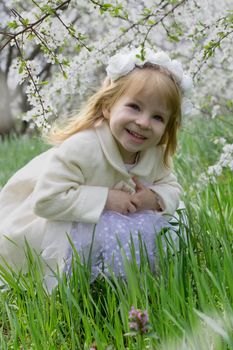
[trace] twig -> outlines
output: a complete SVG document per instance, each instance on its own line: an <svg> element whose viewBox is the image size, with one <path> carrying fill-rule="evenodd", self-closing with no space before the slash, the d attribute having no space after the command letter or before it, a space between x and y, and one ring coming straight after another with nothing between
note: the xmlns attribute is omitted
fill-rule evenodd
<svg viewBox="0 0 233 350"><path fill-rule="evenodd" d="M14 34L9 32L0 31L0 35L1 34L10 38L6 42L3 46L0 47L0 51L3 50L13 39L15 42L15 38L16 38L20 35L26 33L24 32L32 31L34 27L38 25L44 21L45 19L51 15L51 13L46 13L46 14L36 21L30 24L28 24L25 28ZM54 9L53 8L53 12L57 12L58 10L63 8L66 4L68 6L71 0L67 0L65 1ZM18 13L14 10L12 10L12 13L16 16L18 16ZM23 24L22 21L21 23Z"/></svg>

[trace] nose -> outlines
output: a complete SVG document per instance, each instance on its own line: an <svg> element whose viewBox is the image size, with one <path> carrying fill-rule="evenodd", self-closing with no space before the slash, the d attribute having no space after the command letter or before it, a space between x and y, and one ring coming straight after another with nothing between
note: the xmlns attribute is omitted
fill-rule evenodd
<svg viewBox="0 0 233 350"><path fill-rule="evenodd" d="M137 124L140 128L145 129L150 129L150 117L145 115L141 115L136 121L136 126Z"/></svg>

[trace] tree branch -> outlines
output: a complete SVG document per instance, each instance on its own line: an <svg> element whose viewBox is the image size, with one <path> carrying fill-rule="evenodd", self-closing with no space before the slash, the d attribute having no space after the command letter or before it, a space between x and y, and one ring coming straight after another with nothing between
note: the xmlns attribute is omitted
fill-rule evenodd
<svg viewBox="0 0 233 350"><path fill-rule="evenodd" d="M2 51L11 41L15 41L15 40L18 36L23 34L27 32L33 31L34 27L35 27L43 22L47 17L51 16L51 13L49 12L36 21L26 26L21 22L25 27L25 28L14 34L9 32L1 31L0 32L3 36L9 37L9 38L4 45L0 47L0 51ZM71 0L67 0L55 8L50 10L54 13L55 15L57 11L64 8L64 6L68 6ZM14 10L12 10L12 13L17 17L19 17L18 13Z"/></svg>

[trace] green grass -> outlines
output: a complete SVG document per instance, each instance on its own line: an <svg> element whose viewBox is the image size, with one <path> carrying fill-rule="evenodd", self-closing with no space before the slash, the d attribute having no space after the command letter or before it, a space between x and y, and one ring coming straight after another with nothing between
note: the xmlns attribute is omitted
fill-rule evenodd
<svg viewBox="0 0 233 350"><path fill-rule="evenodd" d="M19 169L23 166L31 159L40 153L48 149L48 146L42 143L41 139L35 138L31 139L26 136L19 138L15 136L5 140L6 141L0 141L0 187L4 185L9 178Z"/></svg>
<svg viewBox="0 0 233 350"><path fill-rule="evenodd" d="M60 277L59 284L51 295L47 295L43 288L40 276L40 262L30 256L29 251L30 270L27 276L17 276L2 269L1 273L9 283L9 288L0 292L0 349L44 349L48 350L63 349L89 349L94 341L98 350L113 349L170 349L182 350L233 349L233 241L232 237L233 229L232 211L233 207L233 177L231 171L225 171L215 184L206 184L200 188L195 185L201 173L218 159L220 149L211 142L214 137L221 136L230 137L230 131L227 125L217 120L211 121L197 119L192 122L187 122L180 136L179 151L175 159L175 168L185 191L184 200L186 204L190 223L187 241L180 239L180 246L176 248L169 244L165 255L158 240L160 256L156 276L152 273L145 258L140 269L133 260L130 264L125 260L126 280L120 280L112 276L111 280L100 276L94 283L90 285L90 272L87 266L81 266L78 257L74 265L72 277L67 281L64 275ZM46 148L39 140L26 139L6 141L0 144L1 174L0 185L4 184L10 175L30 159ZM129 332L128 313L132 305L143 310L148 309L151 330L149 334L143 336L137 335L125 335Z"/></svg>

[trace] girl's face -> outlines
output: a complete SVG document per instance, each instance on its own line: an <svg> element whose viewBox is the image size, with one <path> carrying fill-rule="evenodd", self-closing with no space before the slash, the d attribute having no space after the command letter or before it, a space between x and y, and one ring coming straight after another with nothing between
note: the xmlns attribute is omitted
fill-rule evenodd
<svg viewBox="0 0 233 350"><path fill-rule="evenodd" d="M166 100L160 94L156 94L155 90L145 86L141 91L136 92L131 88L122 96L118 100L109 110L104 110L103 113L105 118L109 120L110 129L117 143L124 162L126 163L130 163L134 162L137 153L157 145L163 135L171 113L167 106Z"/></svg>

